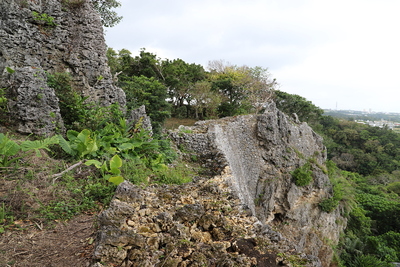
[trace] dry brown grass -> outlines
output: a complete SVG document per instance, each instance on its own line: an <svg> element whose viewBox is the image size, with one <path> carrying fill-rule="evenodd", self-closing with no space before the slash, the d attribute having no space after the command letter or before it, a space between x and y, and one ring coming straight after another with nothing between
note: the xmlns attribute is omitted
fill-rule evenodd
<svg viewBox="0 0 400 267"><path fill-rule="evenodd" d="M88 266L94 245L90 242L94 237L94 230L93 223L95 219L95 213L88 212L72 218L68 221L46 219L40 212L41 206L45 206L52 201L65 197L70 197L71 193L60 185L60 179L55 181L53 174L58 173L66 168L64 161L51 158L42 150L42 157L37 157L34 151L26 153L15 168L0 168L0 266L12 266L16 267L33 266Z"/></svg>
<svg viewBox="0 0 400 267"><path fill-rule="evenodd" d="M176 129L181 125L188 126L193 126L194 124L197 120L196 119L182 118L184 119L178 118L169 118L165 120L164 126L167 130L171 130Z"/></svg>

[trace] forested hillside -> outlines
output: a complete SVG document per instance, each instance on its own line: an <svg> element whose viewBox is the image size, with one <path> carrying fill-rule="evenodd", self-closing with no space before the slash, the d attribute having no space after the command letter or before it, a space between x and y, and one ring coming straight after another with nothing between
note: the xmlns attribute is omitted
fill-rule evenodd
<svg viewBox="0 0 400 267"><path fill-rule="evenodd" d="M339 204L339 199L349 219L347 228L337 252L341 262L342 266L390 266L390 262L400 262L400 135L387 128L373 127L347 120L323 115L323 111L301 96L277 92L277 106L288 114L295 112L299 113L299 117L308 122L317 132L323 136L328 153L330 177L334 185L334 196L331 200L320 204L329 211L332 206Z"/></svg>
<svg viewBox="0 0 400 267"><path fill-rule="evenodd" d="M138 56L132 57L130 51L124 49L118 52L109 48L107 54L112 71L120 87L126 92L128 107L133 108L145 103L155 127L160 127L168 116L201 119L239 115L262 111L264 102L273 98L278 108L290 115L295 113L300 121L308 122L316 132L322 135L328 152L329 165L329 174L334 185L334 193L332 198L322 203L320 207L329 212L340 204L349 220L348 227L337 250L338 254L338 264L342 266L390 266L390 263L400 261L400 135L387 128L373 127L347 120L323 115L323 110L300 96L290 94L277 90L277 83L266 69L259 67L236 66L222 61L211 61L206 71L201 65L187 63L180 59L171 60L167 59L162 60L154 54L142 49Z"/></svg>

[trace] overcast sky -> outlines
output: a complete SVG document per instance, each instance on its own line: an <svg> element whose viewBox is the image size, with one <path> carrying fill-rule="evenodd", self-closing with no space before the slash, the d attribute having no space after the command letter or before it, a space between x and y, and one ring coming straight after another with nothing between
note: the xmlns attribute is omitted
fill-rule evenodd
<svg viewBox="0 0 400 267"><path fill-rule="evenodd" d="M106 29L106 41L108 46L118 50L124 48L130 50L135 57L142 47L162 58L174 59L180 58L189 63L202 64L205 68L209 61L222 59L236 65L259 66L267 68L280 85L280 90L305 97L319 107L326 109L344 109L381 111L386 112L400 112L400 0L228 0L120 0L123 6L116 11L125 18L118 26Z"/></svg>

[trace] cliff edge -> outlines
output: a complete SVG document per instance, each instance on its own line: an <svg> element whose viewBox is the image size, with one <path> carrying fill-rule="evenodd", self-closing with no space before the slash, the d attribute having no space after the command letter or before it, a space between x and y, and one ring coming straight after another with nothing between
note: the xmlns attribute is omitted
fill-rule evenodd
<svg viewBox="0 0 400 267"><path fill-rule="evenodd" d="M194 126L172 132L171 137L187 158L195 156L201 162L206 172L213 174L213 178L197 178L191 183L179 186L164 186L154 185L143 189L125 182L120 185L109 209L100 214L100 228L94 257L99 261L130 266L289 266L294 263L306 266L330 266L333 254L332 245L337 244L341 232L347 223L338 209L330 213L322 212L318 204L330 195L332 188L325 169L326 151L321 138L305 123L298 123L281 112L271 103L264 114L241 116L199 122ZM295 170L305 165L309 166L312 179L309 183L299 186L292 174Z"/></svg>

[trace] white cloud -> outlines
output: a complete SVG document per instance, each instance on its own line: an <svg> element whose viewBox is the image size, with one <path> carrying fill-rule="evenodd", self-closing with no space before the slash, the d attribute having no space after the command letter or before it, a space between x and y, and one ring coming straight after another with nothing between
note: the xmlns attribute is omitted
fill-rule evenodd
<svg viewBox="0 0 400 267"><path fill-rule="evenodd" d="M118 50L127 47L134 55L143 47L163 58L181 58L188 62L206 65L209 60L223 59L234 64L267 67L282 85L282 90L304 96L323 108L334 108L337 102L342 103L338 108L369 109L400 112L400 107L397 103L400 93L400 83L397 77L399 71L400 53L400 39L397 34L400 17L396 14L400 8L400 2L396 0L334 0L251 0L247 1L231 0L194 0L190 1L176 0L167 1L159 0L138 1L134 0L122 0L123 8L119 11L124 17L123 23L109 30L106 37L108 45Z"/></svg>

